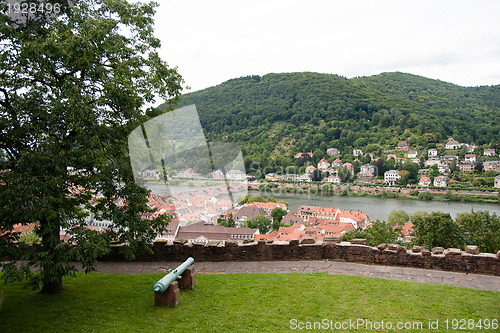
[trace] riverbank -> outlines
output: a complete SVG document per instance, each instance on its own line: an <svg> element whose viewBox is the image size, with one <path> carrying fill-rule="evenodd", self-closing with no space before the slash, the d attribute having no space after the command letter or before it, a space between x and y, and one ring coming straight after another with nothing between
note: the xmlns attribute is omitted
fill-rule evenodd
<svg viewBox="0 0 500 333"><path fill-rule="evenodd" d="M249 184L249 189L277 194L287 193L298 194L309 194L325 196L353 196L394 199L416 200L450 202L500 203L500 198L499 193L495 191L462 190L427 188L411 188L389 187L361 184L332 185L328 183L296 184L273 182L268 182L264 183L255 183Z"/></svg>

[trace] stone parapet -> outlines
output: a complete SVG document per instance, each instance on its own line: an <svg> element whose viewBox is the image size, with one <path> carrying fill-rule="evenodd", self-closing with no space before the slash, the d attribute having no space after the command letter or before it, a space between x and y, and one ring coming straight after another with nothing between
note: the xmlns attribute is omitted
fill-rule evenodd
<svg viewBox="0 0 500 333"><path fill-rule="evenodd" d="M414 248L413 251L397 245L391 244L385 246L373 247L345 242L317 242L305 241L301 245L299 241L272 243L260 241L246 244L230 243L225 246L209 244L205 245L184 244L180 243L168 244L164 242L160 242L152 244L152 253L137 255L135 261L165 261L170 262L181 261L192 256L198 262L251 261L323 260L332 260L396 266L401 266L461 272L494 275L500 276L500 252L496 254L483 253L475 254L458 249L435 249L431 252L423 248ZM127 261L124 257L119 254L119 246L115 246L109 254L99 259L101 261Z"/></svg>

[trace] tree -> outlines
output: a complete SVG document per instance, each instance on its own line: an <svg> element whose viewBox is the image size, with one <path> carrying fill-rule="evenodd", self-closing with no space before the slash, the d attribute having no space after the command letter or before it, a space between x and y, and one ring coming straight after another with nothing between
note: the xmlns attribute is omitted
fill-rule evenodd
<svg viewBox="0 0 500 333"><path fill-rule="evenodd" d="M467 212L457 214L456 220L460 227L464 236L464 241L466 245L478 245L481 252L496 253L500 250L500 218L494 212L491 216L488 211L476 211L472 210L471 213Z"/></svg>
<svg viewBox="0 0 500 333"><path fill-rule="evenodd" d="M438 247L442 247L446 248L455 247L461 247L462 243L460 229L457 223L451 218L450 214L439 211L430 213L430 214L424 211L420 212L416 212L411 218L411 222L413 223L413 228L415 236L415 243L418 245L423 245L431 247L429 248Z"/></svg>
<svg viewBox="0 0 500 333"><path fill-rule="evenodd" d="M391 210L388 217L388 221L392 227L397 226L402 226L409 221L409 217L407 213L403 210Z"/></svg>
<svg viewBox="0 0 500 333"><path fill-rule="evenodd" d="M376 221L372 223L372 226L364 230L366 234L367 244L370 246L376 246L382 244L386 244L396 242L399 232L398 228L394 229L389 222L376 220Z"/></svg>
<svg viewBox="0 0 500 333"><path fill-rule="evenodd" d="M260 233L265 234L266 234L270 231L272 227L271 222L272 221L264 216L260 215L253 218L249 219L244 222L245 226L252 229L259 229Z"/></svg>
<svg viewBox="0 0 500 333"><path fill-rule="evenodd" d="M80 261L87 272L93 271L96 258L108 252L111 241L128 245L120 247L127 258L133 258L136 251L147 250L157 233L167 230L168 216L162 215L153 219L145 219L144 215L152 212L147 205L148 191L135 183L126 147L128 133L147 119L158 114L157 110L142 111L147 103L152 103L156 95L173 103L177 102L182 86L182 79L175 68L171 68L158 56L159 40L153 35L155 4L130 3L117 0L81 0L72 8L62 6L63 15L58 18L43 17L20 25L13 22L5 15L0 15L0 147L7 156L0 164L0 193L0 259L3 271L2 278L7 281L27 279L30 286L41 289L43 293L58 293L62 287L62 278L77 271L70 261ZM15 224L35 224L35 231L42 241L38 251L19 241L19 235L11 232ZM112 221L112 226L103 233L85 228L84 218L90 211L99 219ZM27 260L18 269L14 263L5 260L17 258ZM60 232L63 228L72 242L60 242ZM29 269L37 264L41 270L36 274Z"/></svg>
<svg viewBox="0 0 500 333"><path fill-rule="evenodd" d="M282 219L286 214L287 216L287 211L284 210L280 207L275 207L271 212L271 216L273 219L272 226L273 230L278 230L280 226Z"/></svg>

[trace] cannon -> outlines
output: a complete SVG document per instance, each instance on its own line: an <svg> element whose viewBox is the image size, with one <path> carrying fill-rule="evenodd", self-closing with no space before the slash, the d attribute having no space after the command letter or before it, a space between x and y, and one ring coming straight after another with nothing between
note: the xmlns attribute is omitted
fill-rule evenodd
<svg viewBox="0 0 500 333"><path fill-rule="evenodd" d="M194 268L190 267L194 262L194 258L189 257L185 262L173 270L170 269L168 274L154 284L153 289L155 297L155 306L175 305L179 305L179 287L182 289L193 289L195 284Z"/></svg>

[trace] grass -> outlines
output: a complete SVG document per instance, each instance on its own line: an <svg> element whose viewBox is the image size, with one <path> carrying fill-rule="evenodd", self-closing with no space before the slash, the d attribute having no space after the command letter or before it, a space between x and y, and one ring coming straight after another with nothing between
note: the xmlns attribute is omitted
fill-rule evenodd
<svg viewBox="0 0 500 333"><path fill-rule="evenodd" d="M428 322L439 320L440 328L432 332L450 332L444 329L444 320L461 319L500 319L500 293L455 287L320 273L256 274L196 275L197 283L195 290L181 291L180 305L176 307L154 307L152 285L164 275L156 274L127 275L123 274L80 274L74 278L65 278L63 292L58 295L43 295L24 288L22 283L0 285L0 289L3 293L3 303L0 310L0 332L221 332L278 332L295 331L290 328L290 321L295 319L299 322L320 322L324 319L340 322L361 318L375 322L423 322L423 329L414 332L428 331ZM361 332L365 329L359 328L354 332Z"/></svg>

